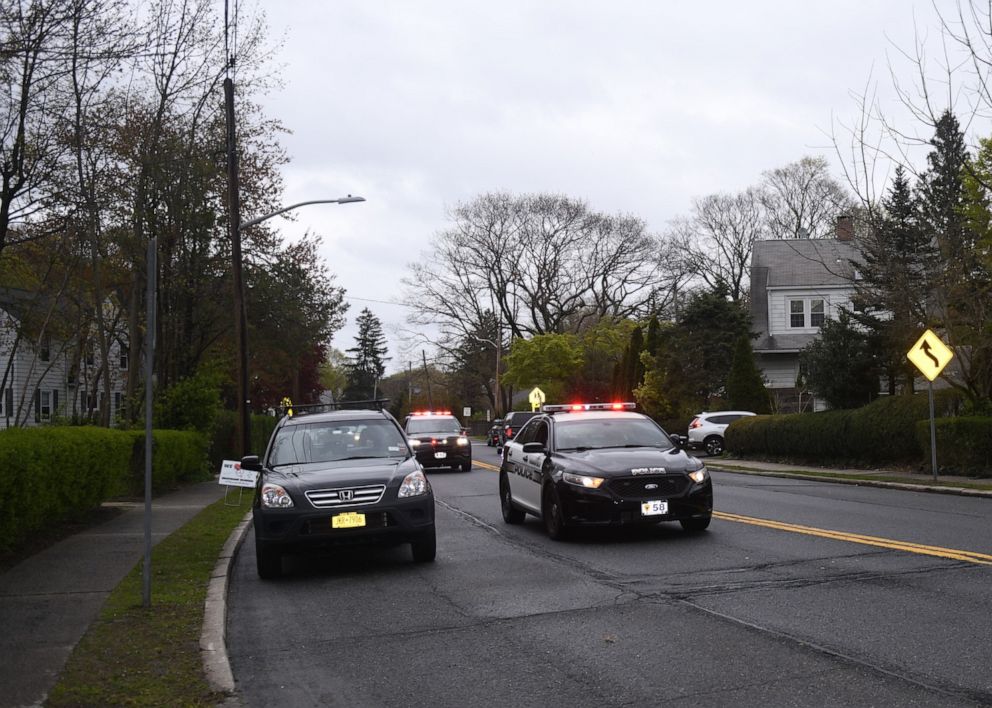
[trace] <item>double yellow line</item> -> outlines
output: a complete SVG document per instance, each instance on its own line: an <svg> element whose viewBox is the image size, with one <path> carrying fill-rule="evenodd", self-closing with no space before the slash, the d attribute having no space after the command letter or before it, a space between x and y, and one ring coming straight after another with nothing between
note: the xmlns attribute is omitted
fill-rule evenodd
<svg viewBox="0 0 992 708"><path fill-rule="evenodd" d="M483 462L477 460L473 460L473 466L480 467L487 470L494 471L498 472L500 468L491 464Z"/></svg>
<svg viewBox="0 0 992 708"><path fill-rule="evenodd" d="M723 520L831 539L938 557L984 565L992 565L992 555L968 551L919 544L858 534L829 530L722 512L714 511L712 516Z"/></svg>

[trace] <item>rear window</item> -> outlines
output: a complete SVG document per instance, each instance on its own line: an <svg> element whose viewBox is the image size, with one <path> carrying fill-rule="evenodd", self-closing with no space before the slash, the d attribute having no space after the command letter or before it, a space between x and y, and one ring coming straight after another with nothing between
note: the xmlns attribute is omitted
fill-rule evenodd
<svg viewBox="0 0 992 708"><path fill-rule="evenodd" d="M413 434L439 432L450 433L461 433L461 427L458 420L454 417L432 416L425 416L423 417L411 417L407 423L406 430L407 434Z"/></svg>

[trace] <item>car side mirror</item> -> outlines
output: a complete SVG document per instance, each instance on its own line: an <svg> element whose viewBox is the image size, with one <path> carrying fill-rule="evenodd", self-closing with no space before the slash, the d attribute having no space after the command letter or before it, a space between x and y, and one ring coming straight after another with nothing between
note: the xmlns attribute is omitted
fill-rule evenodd
<svg viewBox="0 0 992 708"><path fill-rule="evenodd" d="M241 461L241 468L250 471L261 471L261 466L259 458L257 455L250 455L242 457Z"/></svg>
<svg viewBox="0 0 992 708"><path fill-rule="evenodd" d="M539 442L531 442L523 444L522 451L525 454L533 454L542 453L546 452L545 446Z"/></svg>

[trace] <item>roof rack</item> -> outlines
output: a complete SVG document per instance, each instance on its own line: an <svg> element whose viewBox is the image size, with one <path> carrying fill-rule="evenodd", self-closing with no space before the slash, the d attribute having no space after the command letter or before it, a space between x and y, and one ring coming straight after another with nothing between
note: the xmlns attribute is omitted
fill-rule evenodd
<svg viewBox="0 0 992 708"><path fill-rule="evenodd" d="M282 414L291 417L341 410L373 410L382 411L389 402L390 398L380 398L367 400L347 401L342 401L330 403L306 404L298 405L287 405L281 406Z"/></svg>

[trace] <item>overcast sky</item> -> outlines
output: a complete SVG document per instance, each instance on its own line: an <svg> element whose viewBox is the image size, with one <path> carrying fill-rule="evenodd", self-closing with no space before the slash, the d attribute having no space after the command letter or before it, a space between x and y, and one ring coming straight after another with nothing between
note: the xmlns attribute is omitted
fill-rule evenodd
<svg viewBox="0 0 992 708"><path fill-rule="evenodd" d="M323 255L351 304L348 323L331 344L342 350L354 345L354 318L366 305L382 320L389 339L392 373L421 354L400 350L408 308L376 301L401 302L406 265L428 249L432 235L447 225L447 208L487 191L555 192L586 200L594 210L639 215L653 232L662 232L670 219L689 212L694 197L739 190L757 182L762 172L811 155L823 155L838 167L830 136L835 120L852 121L859 113L854 98L874 78L883 102L890 102L889 62L909 70L893 47L912 48L915 24L923 34L938 34L931 3L894 0L663 2L659 0L596 2L526 0L389 2L341 0L287 0L263 4L274 40L284 40L278 54L284 86L264 99L265 110L293 132L282 140L292 162L285 168L286 203L354 194L366 197L367 203L306 207L280 228L291 239L310 229L324 237Z"/></svg>

